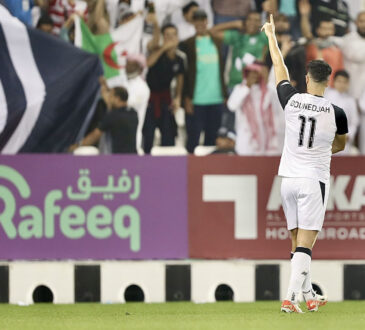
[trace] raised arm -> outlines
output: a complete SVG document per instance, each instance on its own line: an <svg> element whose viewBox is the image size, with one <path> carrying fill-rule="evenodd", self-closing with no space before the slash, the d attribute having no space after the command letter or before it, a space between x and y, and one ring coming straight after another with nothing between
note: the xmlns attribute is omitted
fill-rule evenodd
<svg viewBox="0 0 365 330"><path fill-rule="evenodd" d="M94 19L97 26L97 34L104 34L109 32L110 26L109 22L108 21L105 17L105 0L98 0L96 3L94 14Z"/></svg>
<svg viewBox="0 0 365 330"><path fill-rule="evenodd" d="M234 20L236 21L232 21L224 23L218 24L214 26L210 29L210 31L214 36L216 38L223 40L224 36L224 31L234 29L242 30L244 25L242 20Z"/></svg>
<svg viewBox="0 0 365 330"><path fill-rule="evenodd" d="M176 48L178 45L178 41L167 41L169 42L165 42L162 46L151 53L147 58L147 65L148 67L152 67L164 53L172 48Z"/></svg>
<svg viewBox="0 0 365 330"><path fill-rule="evenodd" d="M159 47L160 41L160 33L161 35L160 27L158 22L157 17L155 13L148 13L146 18L145 21L153 26L153 35L152 39L148 42L147 47L148 52L150 53L157 49Z"/></svg>
<svg viewBox="0 0 365 330"><path fill-rule="evenodd" d="M289 80L289 74L286 66L285 65L284 60L276 39L274 21L272 13L270 16L270 22L266 22L262 28L267 36L268 37L270 53L274 68L276 80L276 84L277 84L284 80Z"/></svg>
<svg viewBox="0 0 365 330"><path fill-rule="evenodd" d="M298 4L300 15L300 23L302 34L307 40L311 40L314 38L311 29L310 17L311 11L311 6L308 0L300 0Z"/></svg>

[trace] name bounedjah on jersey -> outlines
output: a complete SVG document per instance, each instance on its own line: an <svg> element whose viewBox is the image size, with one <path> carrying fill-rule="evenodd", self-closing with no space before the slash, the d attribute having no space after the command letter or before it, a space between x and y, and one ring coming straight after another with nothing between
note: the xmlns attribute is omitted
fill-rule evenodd
<svg viewBox="0 0 365 330"><path fill-rule="evenodd" d="M332 143L336 134L342 135L348 133L347 120L344 110L334 105L323 97L304 93L300 93L291 85L289 81L285 80L278 83L277 90L280 102L284 110L286 126L285 131L285 141L279 169L279 175L285 177L309 178L316 179L325 183L329 182L330 174L330 164L332 152Z"/></svg>

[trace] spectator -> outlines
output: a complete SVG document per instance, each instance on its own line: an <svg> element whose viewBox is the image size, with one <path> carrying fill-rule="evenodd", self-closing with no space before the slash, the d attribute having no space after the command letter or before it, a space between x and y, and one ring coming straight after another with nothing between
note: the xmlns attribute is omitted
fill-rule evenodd
<svg viewBox="0 0 365 330"><path fill-rule="evenodd" d="M246 22L238 21L234 21L217 25L212 29L212 33L222 40L226 44L232 46L232 58L229 76L228 88L231 89L236 85L242 83L242 73L241 68L236 67L236 62L241 60L246 53L253 55L257 60L263 60L266 55L268 47L268 41L264 32L260 32L261 24L261 18L259 12L249 12Z"/></svg>
<svg viewBox="0 0 365 330"><path fill-rule="evenodd" d="M306 69L306 57L305 48L301 45L296 42L293 42L289 33L290 29L290 22L288 18L283 14L277 14L275 17L275 31L277 40L290 75L292 85L295 86L298 91L304 93L306 90L305 73L306 75L305 67ZM276 88L275 78L272 66L272 62L271 57L269 53L267 53L265 61L266 65L271 69L269 76L269 80L272 85Z"/></svg>
<svg viewBox="0 0 365 330"><path fill-rule="evenodd" d="M273 13L271 14L279 13L285 15L288 19L290 26L289 32L291 36L292 40L298 40L301 36L301 30L300 25L298 4L299 0L256 0L256 6L258 7L261 5L263 11L267 13Z"/></svg>
<svg viewBox="0 0 365 330"><path fill-rule="evenodd" d="M179 36L179 40L185 40L195 35L195 29L193 23L193 16L194 12L200 7L196 1L191 1L185 5L182 9L182 13L183 19L177 24L176 25L178 30ZM172 21L174 22L174 17L172 17Z"/></svg>
<svg viewBox="0 0 365 330"><path fill-rule="evenodd" d="M214 23L217 24L224 23L236 20L243 20L249 13L252 9L251 0L227 0L223 1L219 0L212 0L212 4L213 10L215 14Z"/></svg>
<svg viewBox="0 0 365 330"><path fill-rule="evenodd" d="M265 75L263 66L257 63L245 66L244 73L244 78L243 82L235 87L228 100L227 107L236 114L236 130L237 134L236 145L236 152L240 155L262 155L275 154L280 152L278 141L277 131L283 129L275 124L275 111L277 100L276 93L269 89L264 79Z"/></svg>
<svg viewBox="0 0 365 330"><path fill-rule="evenodd" d="M62 27L60 31L60 39L61 37L64 41L69 42L73 44L75 43L75 26L74 19L76 14L72 14L67 20Z"/></svg>
<svg viewBox="0 0 365 330"><path fill-rule="evenodd" d="M227 154L234 155L236 154L235 147L236 136L235 127L235 114L227 109L223 112L221 126L218 131L218 136L216 140L216 149L211 154Z"/></svg>
<svg viewBox="0 0 365 330"><path fill-rule="evenodd" d="M127 12L131 12L131 0L106 0L106 7L109 17L110 26L113 28L117 27L121 16L122 16Z"/></svg>
<svg viewBox="0 0 365 330"><path fill-rule="evenodd" d="M129 97L128 103L130 107L134 108L137 112L138 118L138 124L136 141L137 151L141 151L143 146L142 145L142 130L145 119L146 112L150 95L150 90L146 82L142 77L142 73L146 65L146 58L142 55L134 54L128 54L127 57L126 72L128 81L127 86Z"/></svg>
<svg viewBox="0 0 365 330"><path fill-rule="evenodd" d="M53 34L54 23L51 17L47 15L42 15L38 21L36 28L40 30L49 34Z"/></svg>
<svg viewBox="0 0 365 330"><path fill-rule="evenodd" d="M345 68L353 79L350 80L350 86L349 91L350 95L356 99L361 99L364 105L365 68L365 11L363 11L358 14L356 21L356 25L357 31L352 32L341 38L334 38L336 43L337 43L343 52ZM359 138L359 147L361 154L365 154L365 106L361 107Z"/></svg>
<svg viewBox="0 0 365 330"><path fill-rule="evenodd" d="M108 13L105 4L105 0L89 0L88 5L89 14L88 25L90 29L93 34L105 34L110 32L110 21Z"/></svg>
<svg viewBox="0 0 365 330"><path fill-rule="evenodd" d="M102 94L109 111L103 118L99 125L81 141L78 145L74 145L69 148L71 152L79 146L87 146L94 145L102 136L103 132L110 134L111 140L112 153L125 153L132 154L137 152L136 147L136 135L138 123L138 117L136 111L133 109L128 107L128 94L127 89L120 87L116 87L110 90L108 88L105 80L101 77L102 90Z"/></svg>
<svg viewBox="0 0 365 330"><path fill-rule="evenodd" d="M335 26L331 19L325 18L319 21L315 31L317 36L318 37L314 38L311 29L309 18L311 7L307 1L300 1L299 8L301 16L301 24L303 35L307 38L309 42L306 48L307 56L307 63L313 60L321 59L327 62L332 67L332 73L330 77L329 85L333 87L333 82L334 72L344 69L343 60L343 56L341 50L336 45L331 37L333 37L335 33Z"/></svg>
<svg viewBox="0 0 365 330"><path fill-rule="evenodd" d="M172 14L170 19L172 23L176 25L179 33L179 40L182 41L187 39L195 35L195 29L193 23L193 12L199 8L205 10L207 14L208 18L208 27L213 27L213 14L211 6L211 0L198 0L194 1L188 0L180 0L181 6L181 10L175 10ZM169 20L169 16L167 16L165 20Z"/></svg>
<svg viewBox="0 0 365 330"><path fill-rule="evenodd" d="M188 39L181 44L187 56L188 70L186 71L184 87L184 102L186 114L186 122L188 138L187 145L187 149L189 153L193 153L195 148L199 143L200 135L203 130L205 133L205 138L204 145L215 145L218 130L220 125L226 94L223 75L223 63L221 53L221 41L210 34L207 28L207 13L200 9L194 12L193 18L196 31L196 35Z"/></svg>
<svg viewBox="0 0 365 330"><path fill-rule="evenodd" d="M221 128L220 128L218 132L218 136L216 140L216 149L211 153L214 154L223 154L236 155L235 147L236 135L234 131L230 131L223 127Z"/></svg>
<svg viewBox="0 0 365 330"><path fill-rule="evenodd" d="M312 28L318 27L322 20L332 21L334 25L335 29L334 35L339 36L343 36L348 32L349 28L350 17L349 13L349 9L346 1L340 0L310 0L311 9L311 13L310 17ZM312 32L314 34L317 32L313 29ZM304 2L308 2L308 0L300 0Z"/></svg>
<svg viewBox="0 0 365 330"><path fill-rule="evenodd" d="M334 88L328 88L326 89L324 97L330 101L335 105L341 107L345 112L348 120L348 124L349 130L348 139L345 150L344 149L344 154L350 154L352 149L357 131L359 124L359 117L356 103L355 99L348 94L350 76L346 71L342 70L336 72L334 76Z"/></svg>
<svg viewBox="0 0 365 330"><path fill-rule="evenodd" d="M151 38L150 34L145 33L142 37L142 48L147 55L160 48L160 43L161 31L159 23L157 17L155 13L148 13L146 16L145 20L146 24L150 26L152 30L152 36Z"/></svg>
<svg viewBox="0 0 365 330"><path fill-rule="evenodd" d="M141 11L137 12L133 12L129 5L131 1L125 0L121 0L117 7L117 14L113 13L113 18L111 19L107 9L106 0L89 0L89 8L88 6L89 14L88 21L87 21L89 28L93 34L97 35L101 35L109 33L114 29L123 24L127 23L138 15L143 13ZM110 6L111 4L109 3L109 8L115 8L114 6Z"/></svg>
<svg viewBox="0 0 365 330"><path fill-rule="evenodd" d="M178 33L176 27L170 23L162 27L163 42L162 46L158 46L158 40L152 40L148 48L154 49L147 59L147 65L149 69L147 76L147 83L151 90L151 94L143 127L144 147L144 153L149 154L153 146L155 129L158 127L161 133L162 139L162 146L171 146L175 145L175 141L177 126L173 114L180 107L184 76L184 63L183 56L178 49ZM171 83L175 77L177 80L175 97L171 98Z"/></svg>
<svg viewBox="0 0 365 330"><path fill-rule="evenodd" d="M34 6L38 6L42 8L43 9L45 9L47 4L46 0L6 0L4 1L6 6L9 10L12 15L16 17L20 20L25 24L29 26L31 26L35 25L33 21L32 12Z"/></svg>
<svg viewBox="0 0 365 330"><path fill-rule="evenodd" d="M52 19L54 23L53 33L56 35L59 35L62 27L66 21L75 11L75 0L50 0L49 3L49 14Z"/></svg>
<svg viewBox="0 0 365 330"><path fill-rule="evenodd" d="M359 145L360 151L362 155L365 155L365 89L364 89L362 94L359 99L360 117L360 128L359 141Z"/></svg>
<svg viewBox="0 0 365 330"><path fill-rule="evenodd" d="M357 31L352 32L341 38L333 38L342 51L344 58L344 65L349 74L351 78L350 83L349 93L358 100L364 88L365 84L365 11L358 13L356 21L356 25ZM365 131L365 126L361 129Z"/></svg>

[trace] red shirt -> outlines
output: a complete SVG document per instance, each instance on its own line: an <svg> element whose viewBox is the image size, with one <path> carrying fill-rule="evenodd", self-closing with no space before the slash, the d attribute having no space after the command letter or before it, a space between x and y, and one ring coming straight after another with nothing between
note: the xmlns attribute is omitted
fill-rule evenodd
<svg viewBox="0 0 365 330"><path fill-rule="evenodd" d="M307 46L306 51L307 63L313 60L319 59L323 59L325 61L330 65L332 69L332 73L330 77L330 84L331 88L333 85L333 81L334 75L336 71L344 69L343 58L342 52L339 48L335 46L331 46L327 48L325 48L320 51L317 46L313 42ZM322 57L320 53L320 52L322 52Z"/></svg>

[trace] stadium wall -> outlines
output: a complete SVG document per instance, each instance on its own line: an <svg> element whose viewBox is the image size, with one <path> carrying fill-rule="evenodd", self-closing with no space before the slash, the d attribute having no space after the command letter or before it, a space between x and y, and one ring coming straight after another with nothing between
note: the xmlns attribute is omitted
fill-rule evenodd
<svg viewBox="0 0 365 330"><path fill-rule="evenodd" d="M197 303L208 303L224 300L232 300L236 302L250 302L262 300L281 300L285 298L290 272L290 262L281 260L195 260L175 261L155 260L151 261L53 261L42 262L30 261L5 262L0 265L0 302L24 305L40 302L52 302L57 304L86 302L121 303L132 301L142 301L148 303L159 303L171 301L191 301ZM329 301L341 301L345 299L357 300L365 298L365 261L334 260L329 261L312 261L312 280L314 289L328 296Z"/></svg>

